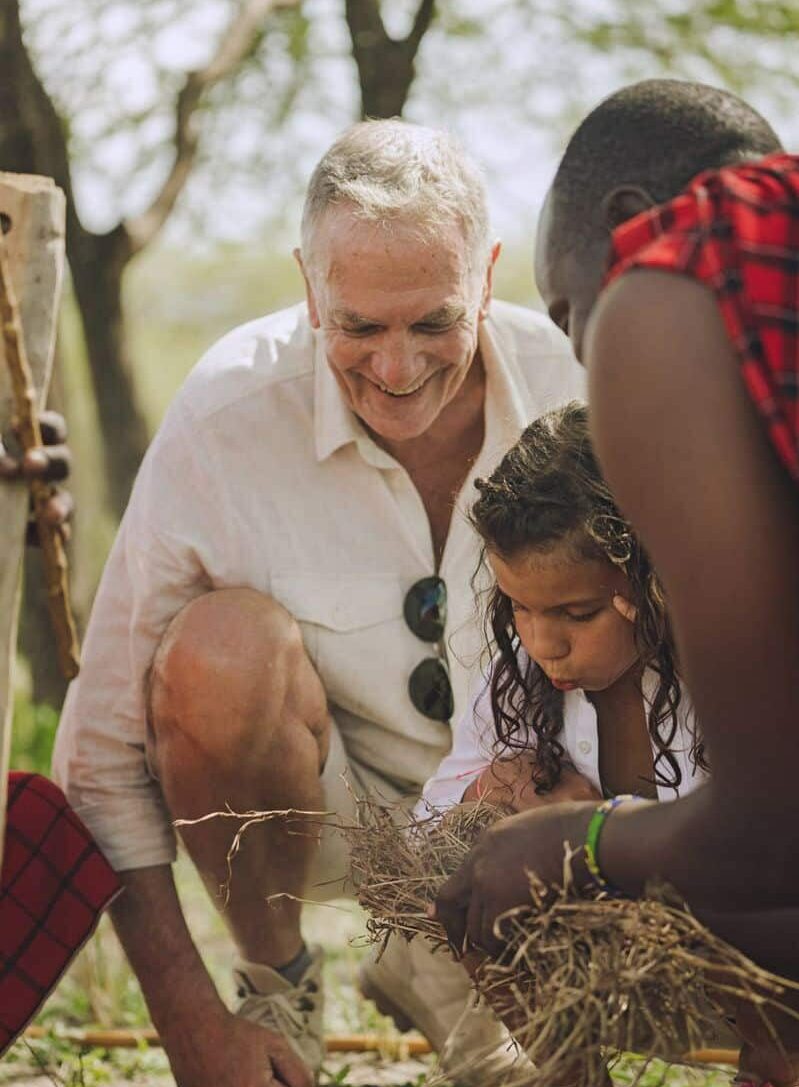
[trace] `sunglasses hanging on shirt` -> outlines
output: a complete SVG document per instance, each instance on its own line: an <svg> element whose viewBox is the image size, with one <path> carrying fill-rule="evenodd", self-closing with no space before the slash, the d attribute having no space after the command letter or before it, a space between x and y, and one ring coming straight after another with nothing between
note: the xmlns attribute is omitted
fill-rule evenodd
<svg viewBox="0 0 799 1087"><path fill-rule="evenodd" d="M425 642L441 644L445 631L447 612L447 594L445 582L438 575L422 578L412 585L406 595L403 608L405 621L411 632ZM434 720L449 721L454 711L453 693L446 660L440 656L424 658L413 670L408 680L408 689L411 702L420 713Z"/></svg>

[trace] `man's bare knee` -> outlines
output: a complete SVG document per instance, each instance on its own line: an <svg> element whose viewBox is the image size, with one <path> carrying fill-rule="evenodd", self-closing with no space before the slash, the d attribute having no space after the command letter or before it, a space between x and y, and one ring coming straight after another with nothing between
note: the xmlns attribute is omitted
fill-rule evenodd
<svg viewBox="0 0 799 1087"><path fill-rule="evenodd" d="M327 708L323 687L305 651L299 626L289 612L271 597L249 588L218 590L194 599L172 620L155 655L149 683L149 717L157 745L173 729L187 735L210 754L234 759L241 753L255 754L296 726L309 729L320 744L327 746Z"/></svg>

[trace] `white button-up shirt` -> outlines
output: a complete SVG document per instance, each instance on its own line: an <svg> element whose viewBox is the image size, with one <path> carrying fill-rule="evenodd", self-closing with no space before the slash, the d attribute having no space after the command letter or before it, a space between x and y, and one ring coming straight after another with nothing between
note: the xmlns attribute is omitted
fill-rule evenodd
<svg viewBox="0 0 799 1087"><path fill-rule="evenodd" d="M467 709L454 728L451 750L424 787L422 797L414 811L423 819L431 809L444 810L461 801L465 790L495 758L503 755L502 745L497 742L490 698L490 681L482 679L477 684ZM582 689L565 692L563 703L563 729L558 738L564 747L567 759L602 794L603 790L599 769L600 743L596 710ZM693 708L687 692L683 686L677 713L676 729L670 749L681 772L681 783L677 788L657 782L658 799L664 801L688 794L707 778L707 773L695 765L691 756L693 737ZM655 697L659 677L651 670L645 670L642 683L643 702L647 712ZM530 751L535 750L535 735L531 732L529 736ZM659 754L656 745L652 742L653 759ZM525 653L522 669L528 660Z"/></svg>
<svg viewBox="0 0 799 1087"><path fill-rule="evenodd" d="M144 677L168 623L189 600L210 590L247 586L272 595L297 618L350 757L407 789L419 789L451 746L450 725L422 717L409 700L407 685L411 670L433 650L410 632L403 618L403 597L414 582L436 572L429 518L407 472L375 443L345 402L302 304L237 328L217 343L192 372L175 399L143 463L98 592L84 646L82 671L70 688L57 736L53 773L117 870L171 862L175 855L174 837L158 786L146 767ZM489 474L529 420L584 393L583 377L564 336L540 314L495 301L478 337L487 377L484 446L459 496L438 572L448 589L447 643L456 714L462 714L481 645L470 581L478 562L478 543L463 513L474 496L474 477Z"/></svg>

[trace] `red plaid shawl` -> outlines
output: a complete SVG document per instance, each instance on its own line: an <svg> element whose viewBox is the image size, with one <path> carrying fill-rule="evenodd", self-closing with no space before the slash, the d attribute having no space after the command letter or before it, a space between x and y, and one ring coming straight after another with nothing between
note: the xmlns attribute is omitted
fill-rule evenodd
<svg viewBox="0 0 799 1087"><path fill-rule="evenodd" d="M770 438L783 464L799 484L799 157L780 153L752 163L699 174L679 197L634 218L615 230L608 282L631 268L654 268L689 275L707 284L714 292L730 338L738 354L746 388L765 421Z"/></svg>
<svg viewBox="0 0 799 1087"><path fill-rule="evenodd" d="M93 931L101 913L119 891L120 883L84 826L68 806L62 792L48 780L35 774L12 773L9 778L7 825L0 888L0 1055L12 1043L43 1003L75 955Z"/></svg>

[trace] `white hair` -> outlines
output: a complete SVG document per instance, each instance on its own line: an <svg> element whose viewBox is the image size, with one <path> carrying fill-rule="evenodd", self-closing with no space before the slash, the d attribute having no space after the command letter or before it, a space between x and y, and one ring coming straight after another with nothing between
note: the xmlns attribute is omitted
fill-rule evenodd
<svg viewBox="0 0 799 1087"><path fill-rule="evenodd" d="M323 217L330 208L344 206L360 219L385 227L395 222L415 227L426 240L435 240L453 223L461 229L472 266L487 259L491 245L485 185L479 168L450 134L396 119L363 121L350 127L338 137L315 168L310 180L303 210L301 233L303 256L307 264L314 260L314 240Z"/></svg>

